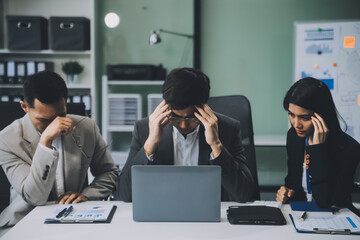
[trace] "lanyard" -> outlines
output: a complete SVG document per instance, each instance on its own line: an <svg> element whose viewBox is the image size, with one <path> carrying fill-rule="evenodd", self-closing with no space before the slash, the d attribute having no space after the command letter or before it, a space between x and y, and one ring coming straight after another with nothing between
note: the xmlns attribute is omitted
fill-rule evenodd
<svg viewBox="0 0 360 240"><path fill-rule="evenodd" d="M309 194L311 194L311 191L309 181L309 175L308 171L309 165L309 154L306 153L306 150L305 152L305 156L306 160L305 158L306 168L306 176L307 192ZM306 140L306 146L309 146L309 137L307 137Z"/></svg>

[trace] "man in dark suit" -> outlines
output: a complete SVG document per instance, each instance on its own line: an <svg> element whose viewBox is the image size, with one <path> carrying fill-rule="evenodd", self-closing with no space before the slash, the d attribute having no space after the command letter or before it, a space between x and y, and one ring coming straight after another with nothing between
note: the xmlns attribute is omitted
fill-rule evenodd
<svg viewBox="0 0 360 240"><path fill-rule="evenodd" d="M139 121L135 124L129 156L117 182L117 190L114 195L116 200L131 201L131 166L136 165L181 165L185 166L198 165L220 165L222 170L222 200L243 202L253 200L254 180L245 160L244 151L241 141L240 122L220 114L214 113L206 103L209 97L210 83L208 77L200 71L190 68L180 68L172 71L167 77L163 85L163 100L149 117Z"/></svg>

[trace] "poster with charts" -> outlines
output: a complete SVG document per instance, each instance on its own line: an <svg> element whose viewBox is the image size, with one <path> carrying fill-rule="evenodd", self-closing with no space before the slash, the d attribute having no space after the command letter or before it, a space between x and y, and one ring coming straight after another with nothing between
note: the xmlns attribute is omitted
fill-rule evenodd
<svg viewBox="0 0 360 240"><path fill-rule="evenodd" d="M347 126L347 133L360 142L360 20L355 21L332 21L310 22L294 22L294 75L293 82L305 77L313 77L323 81L330 89L337 108L340 114L346 122Z"/></svg>
<svg viewBox="0 0 360 240"><path fill-rule="evenodd" d="M338 55L339 51L339 29L340 29L338 25L326 24L321 25L323 26L316 26L312 25L307 27L308 26L303 27L300 32L302 41L299 43L300 45L302 56L321 55L334 56Z"/></svg>

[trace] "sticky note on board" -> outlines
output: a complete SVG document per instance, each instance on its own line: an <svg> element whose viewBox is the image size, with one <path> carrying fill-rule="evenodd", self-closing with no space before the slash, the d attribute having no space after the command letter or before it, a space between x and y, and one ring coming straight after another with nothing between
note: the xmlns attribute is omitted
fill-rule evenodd
<svg viewBox="0 0 360 240"><path fill-rule="evenodd" d="M358 106L360 106L360 93L358 96Z"/></svg>
<svg viewBox="0 0 360 240"><path fill-rule="evenodd" d="M344 39L344 48L355 48L355 37L353 36L345 36Z"/></svg>

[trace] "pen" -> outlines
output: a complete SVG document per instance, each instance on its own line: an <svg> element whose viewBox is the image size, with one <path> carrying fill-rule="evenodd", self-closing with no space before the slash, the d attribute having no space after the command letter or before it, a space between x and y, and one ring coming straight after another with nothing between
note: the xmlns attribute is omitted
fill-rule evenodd
<svg viewBox="0 0 360 240"><path fill-rule="evenodd" d="M63 216L66 217L72 212L73 208L71 205L66 211Z"/></svg>
<svg viewBox="0 0 360 240"><path fill-rule="evenodd" d="M304 221L306 219L307 215L307 211L305 211L300 218L300 221Z"/></svg>
<svg viewBox="0 0 360 240"><path fill-rule="evenodd" d="M56 218L59 218L63 216L67 209L68 208L64 208L63 210L59 212L56 216Z"/></svg>
<svg viewBox="0 0 360 240"><path fill-rule="evenodd" d="M333 215L337 213L339 209L340 208L331 208L332 212Z"/></svg>

